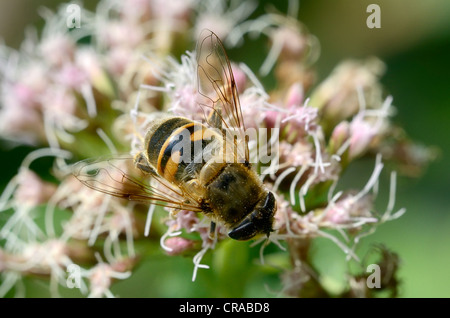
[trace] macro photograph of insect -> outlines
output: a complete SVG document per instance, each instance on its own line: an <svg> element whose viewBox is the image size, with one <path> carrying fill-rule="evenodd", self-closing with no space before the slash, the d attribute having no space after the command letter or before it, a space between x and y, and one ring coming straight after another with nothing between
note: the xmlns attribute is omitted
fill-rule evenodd
<svg viewBox="0 0 450 318"><path fill-rule="evenodd" d="M140 0L52 1L10 0L0 3L0 144L2 172L0 186L0 297L5 298L271 298L344 298L449 297L450 223L448 192L450 171L445 159L449 153L447 121L450 116L449 100L450 4L444 0L422 1L336 1ZM243 308L222 306L221 311L269 311L270 302ZM183 304L174 311L189 311Z"/></svg>

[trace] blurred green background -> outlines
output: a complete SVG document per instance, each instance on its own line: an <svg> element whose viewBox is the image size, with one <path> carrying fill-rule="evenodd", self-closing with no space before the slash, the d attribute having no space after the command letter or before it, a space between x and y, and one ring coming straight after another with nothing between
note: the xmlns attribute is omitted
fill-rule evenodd
<svg viewBox="0 0 450 318"><path fill-rule="evenodd" d="M450 1L444 0L373 0L369 1L329 0L300 1L300 19L320 41L322 50L317 66L320 81L324 79L339 61L349 58L362 58L373 55L382 59L387 65L387 71L382 80L388 94L392 94L398 113L393 120L403 126L412 138L425 144L438 146L441 151L440 159L432 164L420 179L398 178L396 208L406 207L407 213L399 219L379 227L377 232L362 241L362 249L374 242L383 243L401 256L402 263L399 275L402 282L400 293L404 297L450 297L450 166L448 160L450 153ZM213 270L200 269L195 284L190 281L193 267L192 258L174 257L170 258L163 256L145 260L129 280L115 284L112 291L123 297L158 297L267 296L271 295L264 285L277 289L278 274L275 269L257 267L259 247L252 248L249 256L246 251L249 247L246 243L227 242L230 246L217 255L208 254L202 263L212 265ZM0 35L8 46L18 47L23 39L25 26L30 24L42 25L42 20L37 13L37 8L42 5L54 8L63 1L3 0L0 4ZM343 259L342 252L327 240L318 240L314 250L325 274L330 276L330 281L345 267L343 263L327 264L326 260ZM10 149L3 147L0 157L2 171L0 182L0 190L17 171L18 164L30 149L26 147ZM256 70L264 58L263 51L254 49L244 53L237 50L231 52L231 59L243 61ZM345 179L347 185L362 186L368 179L374 162L364 161L354 166L358 179ZM369 29L366 25L366 8L371 2L381 6L381 29ZM44 283L37 281L27 281L27 296L47 296L48 292ZM233 253L234 260L250 263L246 273L235 273L240 264L222 265L231 256L226 253ZM264 6L271 5L286 13L287 4L283 1L261 1L257 12L261 12ZM236 290L243 287L242 277L248 277L245 289L236 294ZM378 200L386 203L387 187ZM384 173L382 185L388 186L388 173ZM89 1L85 8L95 8L95 1ZM217 293L219 284L228 286ZM50 166L44 161L42 170ZM226 271L227 275L219 275L220 271Z"/></svg>

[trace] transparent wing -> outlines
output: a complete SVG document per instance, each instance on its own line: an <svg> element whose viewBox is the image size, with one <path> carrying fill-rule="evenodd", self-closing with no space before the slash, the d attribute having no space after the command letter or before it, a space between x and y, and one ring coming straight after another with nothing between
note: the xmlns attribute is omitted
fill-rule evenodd
<svg viewBox="0 0 450 318"><path fill-rule="evenodd" d="M90 188L112 196L133 201L138 201L183 210L188 210L198 212L202 211L198 202L191 200L187 200L190 196L155 174L143 174L133 166L133 159L129 157L116 157L112 158L91 159L80 161L73 166L72 173L81 183Z"/></svg>
<svg viewBox="0 0 450 318"><path fill-rule="evenodd" d="M197 62L198 64L197 75L199 99L198 102L201 107L209 111L206 120L209 126L230 132L233 137L233 144L236 145L240 156L244 158L247 163L249 159L248 141L245 135L245 128L237 88L230 63L222 43L216 34L209 30L204 30L201 34L197 47Z"/></svg>

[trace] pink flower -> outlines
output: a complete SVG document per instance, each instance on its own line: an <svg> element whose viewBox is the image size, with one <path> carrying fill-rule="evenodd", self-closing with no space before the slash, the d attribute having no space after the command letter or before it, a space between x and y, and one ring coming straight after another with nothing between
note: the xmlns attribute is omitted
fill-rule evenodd
<svg viewBox="0 0 450 318"><path fill-rule="evenodd" d="M183 210L176 213L175 219L172 219L167 222L168 227L173 227L177 231L183 229L184 229L189 233L194 231L196 226L199 222L200 221L196 213L191 211Z"/></svg>
<svg viewBox="0 0 450 318"><path fill-rule="evenodd" d="M288 107L286 108L297 107L304 104L304 91L303 86L299 83L293 83L289 89L285 99L285 105Z"/></svg>
<svg viewBox="0 0 450 318"><path fill-rule="evenodd" d="M198 105L198 99L200 98L195 87L191 85L187 85L176 88L173 94L173 101L171 109L170 109L173 113L199 121L204 121L206 109L204 113Z"/></svg>
<svg viewBox="0 0 450 318"><path fill-rule="evenodd" d="M242 113L244 120L246 129L253 128L257 129L266 126L264 125L266 115L264 110L265 106L264 104L265 100L263 96L251 93L247 93L250 91L246 91L240 95L240 101L242 109Z"/></svg>
<svg viewBox="0 0 450 318"><path fill-rule="evenodd" d="M55 82L60 85L80 91L82 86L88 79L88 74L82 69L78 66L71 63L67 63L62 66L58 71L55 76Z"/></svg>
<svg viewBox="0 0 450 318"><path fill-rule="evenodd" d="M373 203L372 197L368 195L356 200L354 195L349 194L339 199L336 203L332 203L329 209L326 210L324 220L329 222L333 224L346 224L352 222L352 218L365 217L369 218L371 215L370 211L372 207Z"/></svg>
<svg viewBox="0 0 450 318"><path fill-rule="evenodd" d="M58 239L51 239L42 243L31 243L25 246L25 247L21 254L21 261L22 265L26 265L25 269L36 274L42 274L47 275L52 272L56 277L60 276L64 269L68 264L72 263L67 254L68 252L66 243Z"/></svg>
<svg viewBox="0 0 450 318"><path fill-rule="evenodd" d="M53 195L56 190L56 185L41 180L39 176L31 170L25 168L20 171L18 178L18 183L19 185L14 195L16 201L26 205L32 206L36 206L43 203L48 201L51 196Z"/></svg>
<svg viewBox="0 0 450 318"><path fill-rule="evenodd" d="M358 116L350 123L350 157L353 158L357 157L363 154L368 150L373 139L378 133L375 127L374 127L366 121Z"/></svg>
<svg viewBox="0 0 450 318"><path fill-rule="evenodd" d="M80 48L75 53L75 65L81 69L83 73L87 74L89 82L95 87L100 87L105 79L105 75L103 69L103 62L98 55L93 49L87 49L89 48L84 49Z"/></svg>
<svg viewBox="0 0 450 318"><path fill-rule="evenodd" d="M0 133L5 137L28 144L38 144L44 141L45 139L44 127L41 115L36 111L32 109L28 109L23 107L18 104L9 104L0 110Z"/></svg>
<svg viewBox="0 0 450 318"><path fill-rule="evenodd" d="M90 292L88 297L93 298L101 297L105 296L109 298L113 298L114 296L110 290L111 285L115 279L125 279L131 276L130 272L117 271L116 268L118 264L121 268L121 264L119 262L112 265L104 263L99 263L94 267L87 271L84 276L88 277L90 284Z"/></svg>
<svg viewBox="0 0 450 318"><path fill-rule="evenodd" d="M117 2L118 6L117 10L122 17L126 20L134 21L138 21L142 19L148 19L150 14L151 6L153 2L146 0L127 0L129 1Z"/></svg>
<svg viewBox="0 0 450 318"><path fill-rule="evenodd" d="M74 116L76 111L77 106L77 102L75 96L70 92L61 87L54 87L54 89L46 91L42 98L43 104L46 112L47 110L51 116L62 122L66 121L67 122L69 121L70 117Z"/></svg>
<svg viewBox="0 0 450 318"><path fill-rule="evenodd" d="M247 76L243 70L235 63L231 63L232 70L237 88L237 89L240 94L243 93L246 87L247 80Z"/></svg>
<svg viewBox="0 0 450 318"><path fill-rule="evenodd" d="M360 96L358 96L358 89L360 89L366 99L365 104L376 107L382 103L381 98L381 88L379 82L379 78L384 70L384 66L382 62L376 59L372 59L363 62L353 61L344 61L335 68L330 76L317 87L311 96L311 105L322 110L324 118L335 124L356 114L361 106Z"/></svg>
<svg viewBox="0 0 450 318"><path fill-rule="evenodd" d="M109 71L114 75L120 76L120 75L124 74L127 69L133 63L131 63L135 57L133 50L123 47L115 47L110 50L106 59L106 64Z"/></svg>
<svg viewBox="0 0 450 318"><path fill-rule="evenodd" d="M305 165L309 165L313 163L313 152L314 154L313 146L309 143L305 141L298 141L293 144L289 143L285 141L281 141L279 147L280 161L280 165L288 167L297 167Z"/></svg>
<svg viewBox="0 0 450 318"><path fill-rule="evenodd" d="M150 2L151 12L152 16L158 20L164 21L168 23L172 22L173 23L179 20L188 18L192 10L193 5L195 4L195 0L187 0L183 1L171 0L154 0Z"/></svg>
<svg viewBox="0 0 450 318"><path fill-rule="evenodd" d="M308 39L300 32L299 28L283 25L278 28L274 29L271 35L271 39L274 43L274 45L277 45L281 51L281 55L286 58L294 59L298 60L305 54L305 50L308 49Z"/></svg>
<svg viewBox="0 0 450 318"><path fill-rule="evenodd" d="M9 79L4 84L4 89L5 107L9 104L19 104L25 108L32 108L39 109L41 106L40 97L43 92L49 88L49 81L43 81L44 77L48 76L48 69L43 64L36 61L37 62L27 66L16 70L14 70L14 77Z"/></svg>
<svg viewBox="0 0 450 318"><path fill-rule="evenodd" d="M280 123L283 134L289 142L293 142L294 140L298 140L310 134L317 129L318 109L308 105L309 99L304 100L303 86L299 83L294 83L289 89L285 99L279 110L269 111L265 112L265 120L268 127L273 127L278 123Z"/></svg>
<svg viewBox="0 0 450 318"><path fill-rule="evenodd" d="M165 246L169 248L171 250L166 250L168 255L177 255L181 254L185 251L190 249L193 247L195 242L181 237L169 237L165 242Z"/></svg>
<svg viewBox="0 0 450 318"><path fill-rule="evenodd" d="M201 2L201 6L196 6L199 11L195 23L195 34L197 38L204 29L209 29L214 31L221 39L225 40L230 37L242 39L243 34L239 27L239 23L247 18L256 8L255 3L251 1L234 2L212 1ZM236 39L229 42L236 42Z"/></svg>
<svg viewBox="0 0 450 318"><path fill-rule="evenodd" d="M103 44L109 49L119 47L132 49L135 48L142 43L145 37L144 29L137 24L127 21L112 21L102 27L99 31L100 33L98 37Z"/></svg>
<svg viewBox="0 0 450 318"><path fill-rule="evenodd" d="M341 147L345 147L345 143L346 143L350 135L350 124L346 121L342 121L335 127L332 133L330 140L330 153L334 154L341 150ZM338 154L341 155L341 153Z"/></svg>
<svg viewBox="0 0 450 318"><path fill-rule="evenodd" d="M40 45L40 51L43 57L50 65L55 66L60 66L67 62L71 61L74 55L75 51L75 44L73 40L69 36L62 34L53 34L55 35L49 36L42 41Z"/></svg>

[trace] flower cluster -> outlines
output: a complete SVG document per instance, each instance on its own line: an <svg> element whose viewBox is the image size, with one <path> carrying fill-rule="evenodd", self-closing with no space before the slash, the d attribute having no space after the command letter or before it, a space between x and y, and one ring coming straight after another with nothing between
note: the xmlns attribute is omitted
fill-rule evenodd
<svg viewBox="0 0 450 318"><path fill-rule="evenodd" d="M137 241L150 241L170 257L193 255L193 281L198 277L198 268L210 268L201 262L205 253L214 253L228 237L219 223L212 238L208 218L201 213L150 206L109 196L84 186L71 173L70 163L83 159L127 153L131 156L142 150L146 130L150 122L165 112L201 121L205 113L197 106L195 41L204 27L213 30L229 48L245 45L257 36L267 39L270 48L258 74L240 60L232 63L246 127L276 129L279 134L269 136L278 160L270 164L261 176L266 187L275 193L278 207L271 235L256 240L254 244L261 244L261 262L264 263L264 248L273 243L290 256L291 268L281 273L282 293L295 296L324 295L328 293L309 264L308 247L315 237L324 237L336 243L350 260L360 261L355 248L361 238L373 232L378 225L400 217L406 209L395 209L396 173L392 171L388 203L384 212L377 211L374 206L384 159L396 163L401 173L413 169L415 175L433 158L433 152L414 143L390 121L394 112L393 97L383 95L379 80L384 71L384 64L376 59L342 62L323 82L317 83L314 67L320 52L319 42L297 18L297 1L290 1L288 14L273 12L258 16L254 12L258 2L188 0L131 0L125 1L101 0L95 13L79 8L82 19L81 28L68 28L66 6L54 13L44 9L41 13L46 22L41 34L29 32L19 51L0 47L0 134L5 143L32 145L35 149L23 161L16 176L6 186L0 198L0 272L1 276L0 295L25 295L22 281L24 277L44 276L50 278L50 291L54 297L67 285L66 269L73 263L81 266L81 291L91 297L114 296L110 288L115 280L129 278L142 255L135 247ZM362 189L340 189L339 179L350 165L361 157L374 158L374 169ZM45 156L55 157L51 182L32 170L29 165ZM273 76L277 83L275 91L267 91L263 84L266 76ZM132 175L134 168L131 160L119 170ZM350 275L347 293L351 292L357 277ZM165 215L153 221L154 212L160 212ZM310 295L311 285L319 292ZM250 144L251 152L259 146Z"/></svg>

